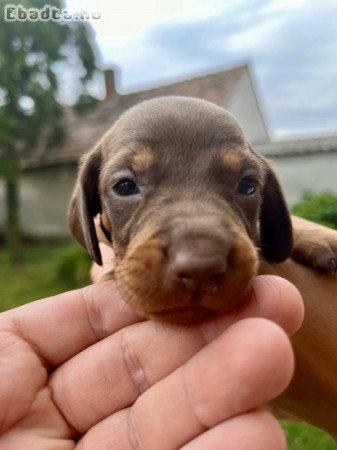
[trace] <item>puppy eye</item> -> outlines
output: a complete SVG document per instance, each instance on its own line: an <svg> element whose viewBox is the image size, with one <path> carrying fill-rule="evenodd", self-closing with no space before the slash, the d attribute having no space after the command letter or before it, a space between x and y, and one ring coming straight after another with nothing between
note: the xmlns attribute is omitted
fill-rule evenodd
<svg viewBox="0 0 337 450"><path fill-rule="evenodd" d="M129 196L137 194L140 192L138 187L136 183L132 180L128 179L123 179L117 183L113 186L113 190L118 194L122 196Z"/></svg>
<svg viewBox="0 0 337 450"><path fill-rule="evenodd" d="M256 190L257 186L257 182L255 179L248 177L244 177L239 183L236 191L241 194L248 195L252 195Z"/></svg>

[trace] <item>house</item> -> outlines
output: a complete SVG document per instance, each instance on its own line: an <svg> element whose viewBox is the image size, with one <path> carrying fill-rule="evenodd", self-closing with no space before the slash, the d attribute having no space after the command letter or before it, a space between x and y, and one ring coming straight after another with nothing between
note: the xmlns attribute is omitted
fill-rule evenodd
<svg viewBox="0 0 337 450"><path fill-rule="evenodd" d="M290 202L296 200L302 190L314 187L317 191L328 189L337 193L337 178L333 173L333 167L337 168L337 136L328 138L308 139L301 141L271 142L248 65L243 65L231 69L205 75L146 90L123 95L118 94L115 88L114 73L111 69L105 72L106 98L95 110L84 116L77 116L71 108L66 109L66 138L60 145L49 148L40 144L32 156L24 161L20 192L21 200L21 223L24 234L31 236L59 237L68 235L67 214L67 206L76 177L78 161L82 154L90 149L124 111L133 105L147 99L167 95L181 95L197 97L208 100L228 110L237 118L254 148L269 157L273 157ZM0 230L4 225L4 186L0 184Z"/></svg>
<svg viewBox="0 0 337 450"><path fill-rule="evenodd" d="M316 193L327 191L337 195L337 135L314 137L291 140L286 140L264 143L260 143L254 147L262 154L273 161L273 164L280 179L285 193L288 204L292 205L296 202L304 191L310 191Z"/></svg>

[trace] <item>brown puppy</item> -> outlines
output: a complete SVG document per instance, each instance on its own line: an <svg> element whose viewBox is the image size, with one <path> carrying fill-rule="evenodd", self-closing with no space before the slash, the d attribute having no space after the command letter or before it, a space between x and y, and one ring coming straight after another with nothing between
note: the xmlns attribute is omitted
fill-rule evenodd
<svg viewBox="0 0 337 450"><path fill-rule="evenodd" d="M97 262L102 262L93 218L98 215L107 240L116 252L115 278L124 298L144 317L188 323L204 319L219 311L225 311L239 305L244 295L249 291L252 279L258 273L273 273L289 279L300 289L305 301L306 317L303 326L293 339L297 360L297 369L292 384L279 401L280 408L328 430L337 438L337 340L334 311L337 288L337 279L302 266L288 259L291 253L301 262L326 272L334 272L336 268L337 233L302 222L295 223L293 244L290 218L278 181L269 163L251 149L240 127L232 116L222 109L204 101L189 98L173 97L150 100L135 107L123 115L90 153L84 156L70 208L70 223L73 234Z"/></svg>
<svg viewBox="0 0 337 450"><path fill-rule="evenodd" d="M125 299L141 315L155 319L189 323L207 318L216 312L229 310L238 304L249 290L253 277L258 273L259 258L278 263L289 257L292 251L292 227L288 211L277 179L269 163L252 150L236 120L225 110L205 101L181 97L166 97L143 102L126 112L88 155L84 157L70 209L70 223L73 233L80 243L86 247L95 261L102 263L93 218L100 213L101 227L116 253L115 279ZM316 250L310 251L302 243L296 251L297 256L326 270L332 269L334 255Z"/></svg>
<svg viewBox="0 0 337 450"><path fill-rule="evenodd" d="M290 219L276 177L268 164L250 149L242 131L234 118L222 109L203 101L189 98L167 97L142 103L124 114L83 162L71 209L70 222L74 234L99 264L101 260L93 219L100 212L102 227L116 254L115 279L124 297L142 316L160 319L189 322L207 318L215 312L227 310L235 306L248 290L258 268L258 246L267 259L277 262L283 261L290 255L292 247L292 233Z"/></svg>
<svg viewBox="0 0 337 450"><path fill-rule="evenodd" d="M300 418L327 431L337 440L337 316L336 312L337 296L337 277L324 274L297 263L290 258L281 264L273 265L262 261L260 270L264 273L281 276L289 280L298 288L302 295L305 307L305 316L303 325L300 329L292 338L296 361L295 374L289 387L274 404L276 411L289 414L293 417Z"/></svg>

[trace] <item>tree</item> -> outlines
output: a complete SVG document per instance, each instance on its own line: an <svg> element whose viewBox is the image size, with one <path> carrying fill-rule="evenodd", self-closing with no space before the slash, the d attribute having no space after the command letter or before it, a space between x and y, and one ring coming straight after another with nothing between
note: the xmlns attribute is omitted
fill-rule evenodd
<svg viewBox="0 0 337 450"><path fill-rule="evenodd" d="M61 67L66 72L68 66L75 66L79 72L77 106L90 104L91 98L88 87L96 71L96 62L91 30L85 21L68 22L46 21L5 21L4 9L8 1L0 0L0 14L2 14L0 25L0 174L5 179L7 213L6 240L14 261L20 260L19 195L19 178L21 158L32 152L47 124L51 128L50 137L59 137L62 129L62 107L57 98L59 85L56 69ZM23 0L19 3L27 9L34 7L42 10L45 5L45 0ZM60 10L64 7L60 0L46 2Z"/></svg>

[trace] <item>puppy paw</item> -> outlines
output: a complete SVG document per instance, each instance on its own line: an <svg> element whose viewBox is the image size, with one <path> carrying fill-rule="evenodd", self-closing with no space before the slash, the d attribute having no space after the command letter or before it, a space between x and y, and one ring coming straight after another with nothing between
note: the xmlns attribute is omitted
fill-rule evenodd
<svg viewBox="0 0 337 450"><path fill-rule="evenodd" d="M313 227L312 229L305 229L297 230L294 234L294 243L291 257L295 260L303 264L311 267L315 269L326 273L337 274L337 231L326 228L316 227L318 228Z"/></svg>

